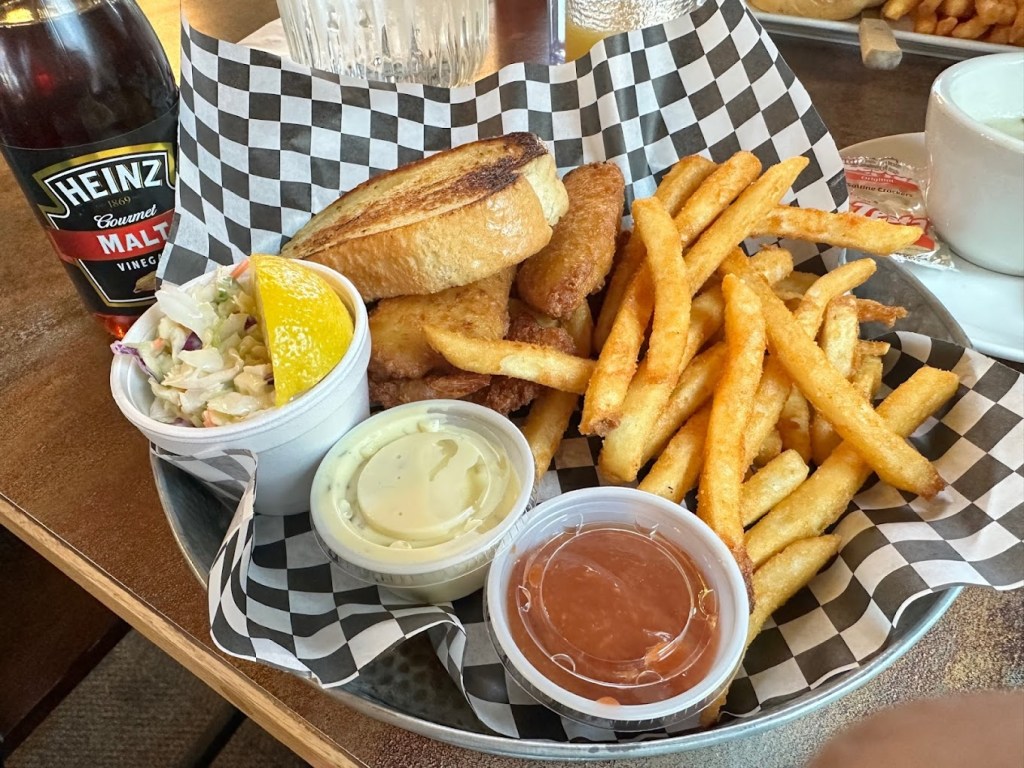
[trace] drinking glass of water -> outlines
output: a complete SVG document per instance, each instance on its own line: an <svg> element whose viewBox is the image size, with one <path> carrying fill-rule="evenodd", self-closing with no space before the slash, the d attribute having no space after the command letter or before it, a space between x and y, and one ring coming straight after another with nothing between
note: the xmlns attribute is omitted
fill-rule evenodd
<svg viewBox="0 0 1024 768"><path fill-rule="evenodd" d="M489 41L489 0L277 0L291 56L295 61L317 68L356 78L387 82L411 82L450 87L471 82L486 55Z"/></svg>

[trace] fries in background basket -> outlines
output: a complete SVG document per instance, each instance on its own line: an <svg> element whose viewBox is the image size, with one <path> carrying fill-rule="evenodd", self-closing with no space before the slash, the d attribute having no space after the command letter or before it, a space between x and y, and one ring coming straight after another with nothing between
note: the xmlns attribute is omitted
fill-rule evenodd
<svg viewBox="0 0 1024 768"><path fill-rule="evenodd" d="M881 15L894 22L912 13L914 32L964 39L976 40L1005 45L1024 46L1024 4L1018 0L885 0Z"/></svg>

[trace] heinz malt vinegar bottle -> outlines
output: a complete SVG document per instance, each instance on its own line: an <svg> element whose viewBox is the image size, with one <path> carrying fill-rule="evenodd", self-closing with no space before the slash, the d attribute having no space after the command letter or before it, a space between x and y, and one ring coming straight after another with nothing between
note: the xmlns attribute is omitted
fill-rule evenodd
<svg viewBox="0 0 1024 768"><path fill-rule="evenodd" d="M86 305L112 334L120 337L153 300L157 261L168 234L174 205L175 155L178 92L168 60L150 24L133 0L0 0L0 148Z"/></svg>

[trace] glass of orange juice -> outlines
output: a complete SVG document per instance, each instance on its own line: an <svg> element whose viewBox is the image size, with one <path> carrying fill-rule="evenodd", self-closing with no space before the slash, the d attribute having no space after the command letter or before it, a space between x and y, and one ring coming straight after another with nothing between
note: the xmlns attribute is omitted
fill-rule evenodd
<svg viewBox="0 0 1024 768"><path fill-rule="evenodd" d="M564 18L564 48L566 61L574 60L587 53L592 46L605 37L621 32L663 23L691 11L701 4L701 0L549 0L550 4L558 9L551 12L554 42L554 25ZM560 12L564 2L564 14ZM553 41L552 50L557 47Z"/></svg>

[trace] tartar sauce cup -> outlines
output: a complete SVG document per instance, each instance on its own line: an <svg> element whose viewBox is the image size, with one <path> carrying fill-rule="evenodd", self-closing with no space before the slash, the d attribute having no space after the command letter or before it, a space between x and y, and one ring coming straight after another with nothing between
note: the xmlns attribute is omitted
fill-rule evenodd
<svg viewBox="0 0 1024 768"><path fill-rule="evenodd" d="M343 571L365 582L381 585L400 595L424 602L441 603L467 596L483 586L492 557L529 504L535 464L529 446L519 429L499 413L474 403L455 400L430 400L406 404L375 414L342 437L323 460L314 478L310 501L313 529L324 551Z"/></svg>
<svg viewBox="0 0 1024 768"><path fill-rule="evenodd" d="M309 493L317 467L328 450L344 433L369 416L368 371L370 344L367 313L358 291L349 280L331 268L307 261L302 264L324 278L338 294L353 320L353 338L341 361L317 384L281 407L273 408L232 424L210 427L195 427L161 423L148 415L153 396L146 373L126 355L115 355L111 365L110 384L114 400L126 418L155 445L176 455L193 456L216 450L246 449L257 456L257 485L254 508L262 514L286 515L304 512L309 508ZM124 338L125 342L141 342L154 338L162 313L156 304L135 322ZM216 272L209 272L181 286L186 291L214 279Z"/></svg>
<svg viewBox="0 0 1024 768"><path fill-rule="evenodd" d="M748 600L741 572L730 552L712 530L690 511L658 496L630 488L596 486L563 494L532 508L495 555L485 588L485 617L492 642L507 671L535 700L571 720L618 731L638 731L679 725L693 719L727 689L741 662L748 626ZM628 580L621 576L631 568L648 590L657 580L656 569L667 565L661 585L676 587L656 596L646 592L634 602L653 607L659 618L649 626L640 621L609 621L610 613L596 608L618 601L629 612L633 610ZM622 630L642 652L624 657L606 640ZM602 598L594 588L594 579L607 579L609 592ZM575 623L566 617L581 612L594 620ZM669 631L651 632L657 622L672 625ZM557 594L561 590L586 590L586 595ZM665 607L679 602L678 614ZM597 545L601 543L611 552L610 558Z"/></svg>

